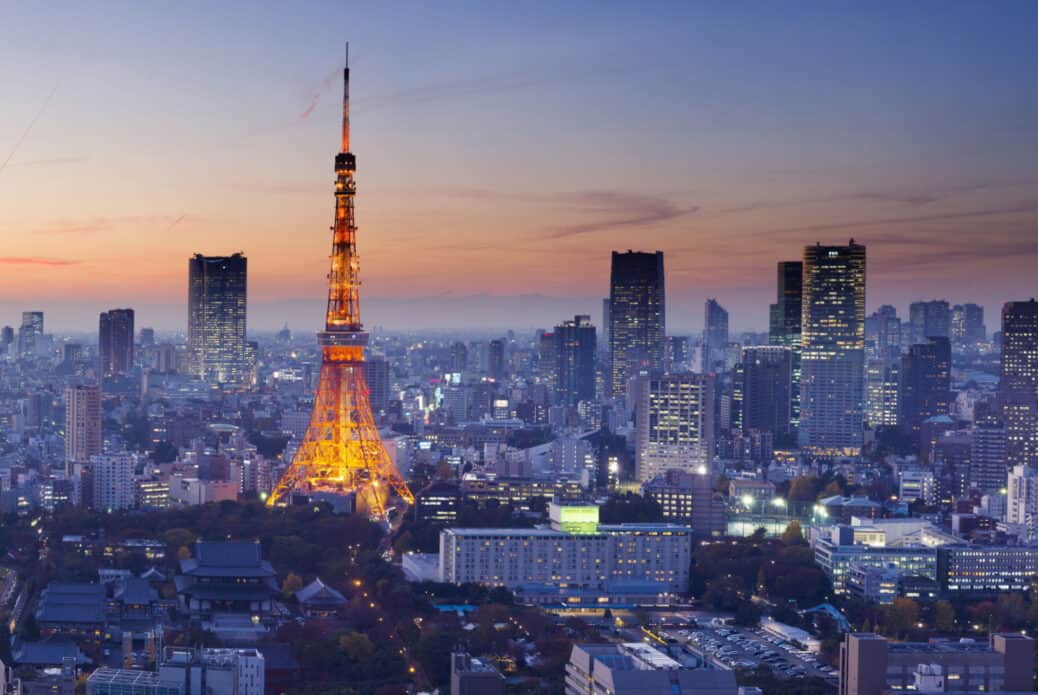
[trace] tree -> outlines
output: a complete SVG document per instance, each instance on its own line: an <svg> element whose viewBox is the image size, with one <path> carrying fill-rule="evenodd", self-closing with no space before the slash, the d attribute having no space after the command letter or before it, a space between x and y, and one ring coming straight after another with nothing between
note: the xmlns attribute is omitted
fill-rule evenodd
<svg viewBox="0 0 1038 695"><path fill-rule="evenodd" d="M788 524L781 537L782 542L787 545L800 545L805 542L800 523L798 520L794 519Z"/></svg>
<svg viewBox="0 0 1038 695"><path fill-rule="evenodd" d="M282 593L286 598L291 596L303 587L303 581L296 573L289 573L282 585Z"/></svg>
<svg viewBox="0 0 1038 695"><path fill-rule="evenodd" d="M821 492L819 496L821 498L826 498L836 496L841 496L844 494L844 490L839 481L835 479L832 479Z"/></svg>
<svg viewBox="0 0 1038 695"><path fill-rule="evenodd" d="M955 615L955 610L951 603L942 599L935 604L935 625L938 631L947 633L954 631Z"/></svg>
<svg viewBox="0 0 1038 695"><path fill-rule="evenodd" d="M747 601L739 605L736 610L733 622L737 625L747 627L755 627L759 625L762 613L761 609L754 603Z"/></svg>
<svg viewBox="0 0 1038 695"><path fill-rule="evenodd" d="M813 476L798 476L791 482L788 495L790 501L797 502L807 502L815 500L818 483L818 479Z"/></svg>
<svg viewBox="0 0 1038 695"><path fill-rule="evenodd" d="M360 662L370 659L375 654L375 645L365 634L354 632L344 634L339 637L339 646L346 654L351 661Z"/></svg>
<svg viewBox="0 0 1038 695"><path fill-rule="evenodd" d="M919 622L920 608L917 602L910 598L904 597L897 597L892 605L887 608L884 623L885 631L888 636L899 637L906 635Z"/></svg>

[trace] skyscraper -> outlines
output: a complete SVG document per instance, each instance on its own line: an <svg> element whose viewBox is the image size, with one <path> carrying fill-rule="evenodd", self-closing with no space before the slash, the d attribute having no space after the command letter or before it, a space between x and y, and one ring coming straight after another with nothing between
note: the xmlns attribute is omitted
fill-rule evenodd
<svg viewBox="0 0 1038 695"><path fill-rule="evenodd" d="M910 306L910 313L909 340L911 344L923 344L929 336L951 338L951 313L948 302L943 300L913 302Z"/></svg>
<svg viewBox="0 0 1038 695"><path fill-rule="evenodd" d="M557 403L574 406L581 401L592 401L595 397L595 372L596 330L588 315L576 315L572 321L565 321L554 328L554 354L556 365L554 383Z"/></svg>
<svg viewBox="0 0 1038 695"><path fill-rule="evenodd" d="M391 380L391 370L389 361L384 355L377 354L366 357L366 376L371 406L374 412L387 411L390 400Z"/></svg>
<svg viewBox="0 0 1038 695"><path fill-rule="evenodd" d="M749 346L742 350L742 430L747 433L751 431L770 432L776 437L787 437L791 431L792 350L789 346Z"/></svg>
<svg viewBox="0 0 1038 695"><path fill-rule="evenodd" d="M783 261L777 263L777 284L776 303L772 305L771 318L769 329L769 344L790 347L792 360L790 422L794 432L798 426L800 417L801 345L801 332L803 297L803 263L799 261Z"/></svg>
<svg viewBox="0 0 1038 695"><path fill-rule="evenodd" d="M11 348L10 346L15 342L15 335L13 327L5 325L0 331L0 348L2 348L4 352L10 352Z"/></svg>
<svg viewBox="0 0 1038 695"><path fill-rule="evenodd" d="M112 309L99 315L99 350L100 372L102 377L128 374L132 371L134 363L134 309Z"/></svg>
<svg viewBox="0 0 1038 695"><path fill-rule="evenodd" d="M149 327L144 327L140 329L139 342L142 347L152 347L155 343L155 332L153 328Z"/></svg>
<svg viewBox="0 0 1038 695"><path fill-rule="evenodd" d="M972 457L970 469L970 485L984 493L994 493L1005 487L1007 482L1007 435L1005 425L995 404L989 401L982 401L975 404L974 415Z"/></svg>
<svg viewBox="0 0 1038 695"><path fill-rule="evenodd" d="M246 323L247 261L243 254L237 253L230 256L205 256L197 254L189 260L188 333L188 346L191 362L190 370L192 375L207 382L225 384L244 384L249 377L245 343Z"/></svg>
<svg viewBox="0 0 1038 695"><path fill-rule="evenodd" d="M884 305L868 316L865 321L866 354L869 359L879 359L888 360L896 357L900 354L902 342L902 327L901 322L897 315L895 307L888 305Z"/></svg>
<svg viewBox="0 0 1038 695"><path fill-rule="evenodd" d="M504 339L495 339L488 342L488 375L493 379L497 381L503 380L506 374L505 343Z"/></svg>
<svg viewBox="0 0 1038 695"><path fill-rule="evenodd" d="M900 425L908 433L918 437L921 424L931 417L948 414L951 396L950 383L951 352L949 339L945 337L931 337L924 343L912 345L901 360Z"/></svg>
<svg viewBox="0 0 1038 695"><path fill-rule="evenodd" d="M711 298L705 302L703 343L703 362L702 366L704 371L724 371L726 366L725 355L729 337L728 325L729 317L728 313L715 299Z"/></svg>
<svg viewBox="0 0 1038 695"><path fill-rule="evenodd" d="M467 370L468 366L468 349L464 342L456 341L450 346L450 368L452 372L463 372Z"/></svg>
<svg viewBox="0 0 1038 695"><path fill-rule="evenodd" d="M1033 297L1030 301L1008 302L1002 308L1002 356L999 392L1007 434L1007 458L1009 467L1019 465L1038 466L1038 304Z"/></svg>
<svg viewBox="0 0 1038 695"><path fill-rule="evenodd" d="M641 379L638 383L639 389L636 424L636 474L639 482L646 482L672 468L693 472L710 469L714 451L713 394L714 376L686 373Z"/></svg>
<svg viewBox="0 0 1038 695"><path fill-rule="evenodd" d="M852 240L845 246L807 246L804 250L802 323L801 408L799 439L801 449L820 455L857 455L863 443L864 395L864 332L866 277L866 248Z"/></svg>
<svg viewBox="0 0 1038 695"><path fill-rule="evenodd" d="M665 311L664 263L662 250L652 253L628 251L624 253L612 252L609 315L610 375L609 382L609 396L624 394L628 377L634 374L635 367L651 371L661 369L664 361Z"/></svg>
<svg viewBox="0 0 1038 695"><path fill-rule="evenodd" d="M101 391L98 385L70 385L65 392L66 407L65 428L65 460L68 473L72 474L72 467L77 464L89 465L92 456L100 454L102 450L102 434Z"/></svg>
<svg viewBox="0 0 1038 695"><path fill-rule="evenodd" d="M961 305L955 305L951 312L951 325L952 339L961 344L975 344L986 340L986 328L984 324L984 312L983 307L972 303Z"/></svg>
<svg viewBox="0 0 1038 695"><path fill-rule="evenodd" d="M900 380L901 362L900 358L890 358L886 359L877 357L867 360L866 385L866 419L869 427L893 427L899 424L899 403L901 384Z"/></svg>
<svg viewBox="0 0 1038 695"><path fill-rule="evenodd" d="M769 342L774 345L783 345L791 347L800 345L802 314L802 285L803 263L799 261L783 261L777 263L777 293L769 327Z"/></svg>
<svg viewBox="0 0 1038 695"><path fill-rule="evenodd" d="M38 341L41 339L44 333L44 313L41 311L26 311L22 313L22 321L19 329L18 338L18 353L20 357L29 357L36 354Z"/></svg>

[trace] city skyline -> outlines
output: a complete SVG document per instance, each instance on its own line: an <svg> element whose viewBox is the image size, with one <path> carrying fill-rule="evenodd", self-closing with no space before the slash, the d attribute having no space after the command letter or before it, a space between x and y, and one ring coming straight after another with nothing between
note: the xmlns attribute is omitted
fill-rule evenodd
<svg viewBox="0 0 1038 695"><path fill-rule="evenodd" d="M1034 123L1038 100L1024 87L1030 6L1009 4L996 16L970 5L834 7L805 16L763 9L671 8L648 17L620 4L548 9L517 14L452 6L439 13L413 5L407 14L423 29L395 31L395 14L315 3L285 22L270 5L246 13L128 7L114 23L80 9L55 18L28 6L7 10L23 29L0 53L13 70L9 108L0 117L0 224L3 238L0 323L16 326L22 310L45 310L50 331L90 330L103 308L133 306L140 326L186 330L185 257L243 251L250 259L249 327L272 331L291 315L293 329L306 332L320 324L330 182L325 162L338 114L335 85L343 31L354 35L354 61L364 72L355 87L354 127L361 139L366 326L453 329L547 328L576 313L598 317L612 250L663 250L667 257L668 325L678 335L701 330L701 302L714 295L731 313L733 331L767 329L774 265L811 243L839 244L852 237L870 247L868 309L934 297L982 304L993 317L1004 302L1028 298L1035 254ZM62 51L48 56L37 51L45 35L61 38ZM579 41L563 40L580 23Z"/></svg>

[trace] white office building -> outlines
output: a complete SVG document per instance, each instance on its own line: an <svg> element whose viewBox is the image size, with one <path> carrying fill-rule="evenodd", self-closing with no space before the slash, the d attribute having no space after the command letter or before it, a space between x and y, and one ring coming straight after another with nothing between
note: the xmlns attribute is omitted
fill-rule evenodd
<svg viewBox="0 0 1038 695"><path fill-rule="evenodd" d="M460 584L469 582L518 589L533 587L554 587L572 590L621 591L634 586L655 587L657 592L687 593L692 549L692 528L682 525L663 523L606 525L598 523L598 507L591 505L561 505L552 503L550 511L551 528L451 528L441 531L439 565L441 581Z"/></svg>

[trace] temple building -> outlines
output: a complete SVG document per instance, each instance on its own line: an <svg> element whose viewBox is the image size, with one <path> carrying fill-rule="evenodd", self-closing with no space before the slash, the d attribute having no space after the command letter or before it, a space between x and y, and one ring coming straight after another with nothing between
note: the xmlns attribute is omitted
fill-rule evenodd
<svg viewBox="0 0 1038 695"><path fill-rule="evenodd" d="M273 597L278 593L275 572L270 563L262 559L261 547L258 542L226 542L200 541L195 544L194 557L180 560L180 573L175 580L181 610L191 615L192 619L210 619L222 614L248 614L255 623L271 613Z"/></svg>

